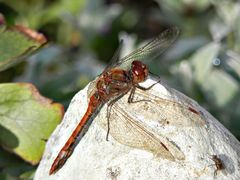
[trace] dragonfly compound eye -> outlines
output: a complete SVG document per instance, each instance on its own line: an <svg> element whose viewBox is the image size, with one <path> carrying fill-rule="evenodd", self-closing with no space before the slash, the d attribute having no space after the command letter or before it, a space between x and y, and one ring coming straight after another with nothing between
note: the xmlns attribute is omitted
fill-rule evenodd
<svg viewBox="0 0 240 180"><path fill-rule="evenodd" d="M148 75L148 71L147 66L140 61L136 61L138 60L132 62L132 67L131 69L134 81L133 79L133 81L136 83L143 82L146 78Z"/></svg>

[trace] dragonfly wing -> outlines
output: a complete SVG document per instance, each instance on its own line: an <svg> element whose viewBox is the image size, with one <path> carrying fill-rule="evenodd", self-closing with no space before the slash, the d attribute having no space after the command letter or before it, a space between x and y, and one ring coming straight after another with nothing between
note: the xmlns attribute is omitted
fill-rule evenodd
<svg viewBox="0 0 240 180"><path fill-rule="evenodd" d="M175 41L179 34L179 30L177 27L173 27L171 28L170 28L161 33L161 34L151 41L144 46L134 51L125 57L119 60L114 66L119 66L123 67L131 65L131 62L135 60L141 60L150 59L155 57L159 55L163 52L169 47L170 47L173 42Z"/></svg>
<svg viewBox="0 0 240 180"><path fill-rule="evenodd" d="M100 75L101 75L113 68L115 65L116 64L118 64L120 60L120 55L122 48L123 44L123 40L121 40L119 45L112 58L109 62L105 69L104 70Z"/></svg>
<svg viewBox="0 0 240 180"><path fill-rule="evenodd" d="M89 83L87 93L88 97L91 97L97 90L96 86L97 78L95 79Z"/></svg>
<svg viewBox="0 0 240 180"><path fill-rule="evenodd" d="M146 101L135 103L130 104L129 108L131 108L131 111L138 113L140 109L145 112L140 114L147 119L149 119L146 117L152 117L150 118L157 121L161 124L167 124L181 127L190 126L197 126L201 127L206 124L205 123L204 117L202 115L199 111L195 110L196 108L192 105L186 102L182 102L177 100L171 99L165 95L164 94L163 98L150 93L149 91L145 91L138 89L135 92L134 97L136 100L146 100Z"/></svg>
<svg viewBox="0 0 240 180"><path fill-rule="evenodd" d="M174 161L176 159L183 159L185 158L184 154L180 151L178 147L171 142L166 138L164 136L158 135L139 122L135 120L125 111L115 103L113 106L110 117L110 133L113 138L120 143L134 148L143 149L151 152L155 155L166 159ZM102 124L106 130L107 127L106 124Z"/></svg>

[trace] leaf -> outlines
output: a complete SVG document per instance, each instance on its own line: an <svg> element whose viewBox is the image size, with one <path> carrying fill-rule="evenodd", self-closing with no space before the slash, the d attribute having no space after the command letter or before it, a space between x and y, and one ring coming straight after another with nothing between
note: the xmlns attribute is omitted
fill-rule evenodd
<svg viewBox="0 0 240 180"><path fill-rule="evenodd" d="M20 180L23 174L29 174L30 176L30 172L34 173L35 169L35 167L30 165L26 162L25 162L18 157L9 152L6 151L1 148L0 149L0 164L2 175L9 176L13 177L11 178L19 179L18 177L21 175ZM0 176L0 179L7 179L5 178L1 178ZM27 177L25 176L26 178L24 179L27 179ZM29 177L28 179L30 179ZM32 177L31 179L33 179Z"/></svg>
<svg viewBox="0 0 240 180"><path fill-rule="evenodd" d="M211 5L211 1L207 0L201 0L197 1L191 0L182 0L178 1L174 0L156 0L157 3L167 9L170 10L178 12L182 12L188 8L186 7L190 7L197 10L198 11L202 11L209 7Z"/></svg>
<svg viewBox="0 0 240 180"><path fill-rule="evenodd" d="M213 61L217 56L220 50L220 44L216 42L213 42L206 45L201 48L192 56L191 61L192 66L194 69L194 77L197 83L202 84L208 77L212 69L212 63Z"/></svg>
<svg viewBox="0 0 240 180"><path fill-rule="evenodd" d="M62 105L56 103L52 103L52 101L41 96L37 90L33 85L26 83L7 83L5 84L0 84L0 142L3 147L15 153L24 159L32 164L38 163L41 157L44 150L45 143L50 135L62 118L63 114L63 109Z"/></svg>
<svg viewBox="0 0 240 180"><path fill-rule="evenodd" d="M6 29L4 25L0 26L0 55L1 53L0 60L0 71L2 71L12 66L17 63L22 59L26 57L39 48L43 45L46 41L45 37L41 34L40 34L35 31L25 27L19 25L13 27L9 29Z"/></svg>
<svg viewBox="0 0 240 180"><path fill-rule="evenodd" d="M237 95L239 92L239 86L237 81L228 74L225 72L220 70L215 69L210 72L207 79L205 79L205 83L203 83L203 89L206 93L205 94L219 107L223 107L228 105L233 99L237 97Z"/></svg>
<svg viewBox="0 0 240 180"><path fill-rule="evenodd" d="M18 178L15 178L12 176L8 174L0 172L0 179L5 180L14 180Z"/></svg>
<svg viewBox="0 0 240 180"><path fill-rule="evenodd" d="M28 180L34 179L35 171L36 170L30 170L32 171L27 171L22 174L21 174L19 178L25 180L29 179Z"/></svg>

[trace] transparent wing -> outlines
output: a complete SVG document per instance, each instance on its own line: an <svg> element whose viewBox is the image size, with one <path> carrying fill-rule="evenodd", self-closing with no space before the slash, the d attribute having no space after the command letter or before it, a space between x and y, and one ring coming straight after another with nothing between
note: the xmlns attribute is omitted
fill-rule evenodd
<svg viewBox="0 0 240 180"><path fill-rule="evenodd" d="M148 58L150 59L161 54L163 52L169 47L170 47L173 42L175 41L179 34L179 30L177 27L173 27L166 30L159 35L154 39L148 43L144 46L134 51L128 55L123 58L122 58L113 65L114 67L118 66L122 66L125 67L131 65L131 62L135 60L144 60Z"/></svg>
<svg viewBox="0 0 240 180"><path fill-rule="evenodd" d="M120 143L134 148L143 149L152 152L155 156L164 158L173 161L177 159L181 160L185 158L184 154L181 151L175 144L170 141L165 137L159 134L154 133L150 128L148 128L140 122L131 117L129 113L122 109L122 107L118 106L118 103L115 103L113 106L110 117L110 134L114 139ZM102 122L103 127L107 130L107 125Z"/></svg>
<svg viewBox="0 0 240 180"><path fill-rule="evenodd" d="M184 159L184 155L180 149L170 140L165 136L155 132L146 124L135 118L139 117L151 120L156 121L162 125L166 126L170 125L183 127L186 126L192 126L201 127L206 124L204 118L201 114L196 108L193 104L187 101L176 92L172 91L170 95L155 95L148 91L139 90L138 88L135 92L134 97L135 100L147 100L140 102L128 104L127 101L128 95L124 96L115 103L114 103L109 120L110 124L110 135L118 142L123 144L134 148L143 149L151 152L157 156L171 160L180 159L178 160ZM106 119L102 119L101 125L107 130L107 123ZM177 99L171 98L173 96L179 97Z"/></svg>
<svg viewBox="0 0 240 180"><path fill-rule="evenodd" d="M110 68L111 70L114 65L115 67L115 64L119 64L120 59L120 55L122 48L123 44L123 40L121 40L117 49L114 54L112 58L104 70L100 75L108 71L109 71Z"/></svg>
<svg viewBox="0 0 240 180"><path fill-rule="evenodd" d="M134 97L135 100L146 100L145 102L133 103L129 106L128 110L137 114L140 113L141 116L145 119L149 119L149 117L151 117L150 119L158 121L160 124L165 125L172 125L180 127L191 126L196 126L201 127L205 125L206 124L204 118L200 112L191 104L183 100L179 94L175 94L178 98L177 99L173 99L174 94L169 95L162 95L158 94L158 96L155 95L148 91L145 91L137 89L135 92ZM120 99L119 101L124 101L124 99ZM122 104L125 102L121 102Z"/></svg>
<svg viewBox="0 0 240 180"><path fill-rule="evenodd" d="M87 93L88 97L91 97L97 90L96 86L97 78L95 79L89 83Z"/></svg>

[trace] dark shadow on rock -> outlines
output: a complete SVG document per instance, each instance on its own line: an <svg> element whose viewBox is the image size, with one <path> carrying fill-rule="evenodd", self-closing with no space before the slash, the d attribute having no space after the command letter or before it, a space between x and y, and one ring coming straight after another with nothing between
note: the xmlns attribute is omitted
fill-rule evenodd
<svg viewBox="0 0 240 180"><path fill-rule="evenodd" d="M233 174L235 171L234 163L232 159L230 159L232 158L224 154L220 154L218 155L220 159L221 159L224 164L223 163L225 171L230 174Z"/></svg>

